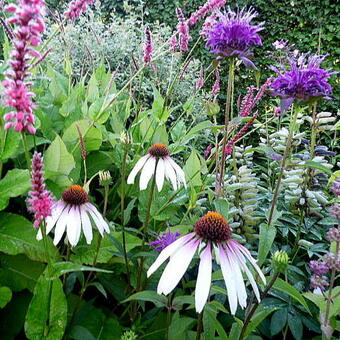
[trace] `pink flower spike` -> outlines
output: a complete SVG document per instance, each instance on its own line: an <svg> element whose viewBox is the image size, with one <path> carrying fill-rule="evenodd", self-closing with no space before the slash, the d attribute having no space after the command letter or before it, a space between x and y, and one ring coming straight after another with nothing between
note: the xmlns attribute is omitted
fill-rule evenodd
<svg viewBox="0 0 340 340"><path fill-rule="evenodd" d="M210 12L216 11L217 10L224 6L226 2L226 0L209 0L195 12L191 15L188 21L189 26L194 26L197 22L203 18Z"/></svg>
<svg viewBox="0 0 340 340"><path fill-rule="evenodd" d="M74 0L70 2L68 9L64 14L67 19L68 20L73 23L74 22L87 10L87 6L94 3L96 1L94 0Z"/></svg>
<svg viewBox="0 0 340 340"><path fill-rule="evenodd" d="M144 64L145 66L151 63L152 57L153 48L152 41L151 31L149 27L150 26L147 26L145 32L145 36L144 55Z"/></svg>
<svg viewBox="0 0 340 340"><path fill-rule="evenodd" d="M179 43L180 51L183 52L188 50L188 46L190 38L191 38L189 34L189 27L186 21L183 13L181 9L176 7L176 11L178 19L178 24L177 28L179 35Z"/></svg>

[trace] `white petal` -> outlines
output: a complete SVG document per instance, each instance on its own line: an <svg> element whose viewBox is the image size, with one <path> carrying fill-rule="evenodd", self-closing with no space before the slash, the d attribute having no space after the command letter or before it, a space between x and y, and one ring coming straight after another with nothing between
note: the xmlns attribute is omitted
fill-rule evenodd
<svg viewBox="0 0 340 340"><path fill-rule="evenodd" d="M150 156L149 154L146 155L140 158L134 167L129 175L127 180L127 184L133 184L136 176L137 174L144 165L147 160Z"/></svg>
<svg viewBox="0 0 340 340"><path fill-rule="evenodd" d="M177 180L176 173L169 160L171 158L166 158L165 160L164 158L165 172L166 177L170 180L174 190L177 190Z"/></svg>
<svg viewBox="0 0 340 340"><path fill-rule="evenodd" d="M183 183L185 188L187 187L186 185L185 174L183 170L181 168L173 159L169 157L170 162L176 172L177 176L179 180L179 181Z"/></svg>
<svg viewBox="0 0 340 340"><path fill-rule="evenodd" d="M231 247L238 259L240 265L242 269L246 274L251 285L253 289L258 302L260 302L260 295L258 287L256 283L252 274L248 268L246 264L246 261L243 255L233 244Z"/></svg>
<svg viewBox="0 0 340 340"><path fill-rule="evenodd" d="M210 290L211 283L212 267L212 259L211 246L209 242L206 247L201 254L200 258L200 262L198 272L195 291L195 300L196 312L201 313L208 298Z"/></svg>
<svg viewBox="0 0 340 340"><path fill-rule="evenodd" d="M42 240L42 234L41 229L40 227L37 233L36 238L38 241Z"/></svg>
<svg viewBox="0 0 340 340"><path fill-rule="evenodd" d="M52 207L52 215L47 217L46 220L46 233L48 234L52 229L61 215L63 211L66 207L67 205L64 201L60 200L61 201L57 201Z"/></svg>
<svg viewBox="0 0 340 340"><path fill-rule="evenodd" d="M142 170L140 177L140 190L145 190L151 178L155 171L156 159L155 157L150 157L146 162Z"/></svg>
<svg viewBox="0 0 340 340"><path fill-rule="evenodd" d="M220 244L219 247L219 256L222 272L227 289L228 293L228 298L230 309L232 315L235 315L237 308L238 301L237 296L236 288L233 275L229 261L222 246Z"/></svg>
<svg viewBox="0 0 340 340"><path fill-rule="evenodd" d="M93 220L94 223L97 229L102 237L104 236L104 228L101 222L96 214L90 209L88 205L84 205L83 207L87 212Z"/></svg>
<svg viewBox="0 0 340 340"><path fill-rule="evenodd" d="M157 167L156 170L156 182L158 190L159 193L162 189L164 183L165 171L165 166L164 161L161 157L158 161Z"/></svg>
<svg viewBox="0 0 340 340"><path fill-rule="evenodd" d="M147 272L147 277L150 277L167 259L173 254L183 245L191 239L194 235L194 233L190 233L190 234L184 236L178 239L174 242L161 251L156 260L150 267Z"/></svg>
<svg viewBox="0 0 340 340"><path fill-rule="evenodd" d="M230 240L234 246L238 248L249 261L254 267L255 269L258 273L264 284L266 284L266 279L260 268L258 266L255 259L252 257L248 249L243 246L234 240Z"/></svg>
<svg viewBox="0 0 340 340"><path fill-rule="evenodd" d="M93 237L92 227L90 219L85 209L82 207L80 210L82 225L82 229L84 233L86 240L87 244L91 244Z"/></svg>
<svg viewBox="0 0 340 340"><path fill-rule="evenodd" d="M86 203L87 207L95 214L100 222L101 225L105 232L109 233L110 231L109 225L108 224L104 219L100 212L99 212L95 206L90 203Z"/></svg>
<svg viewBox="0 0 340 340"><path fill-rule="evenodd" d="M63 211L58 220L55 228L54 235L54 242L53 240L54 245L58 244L62 237L65 231L66 226L68 218L70 208L69 204Z"/></svg>
<svg viewBox="0 0 340 340"><path fill-rule="evenodd" d="M234 254L226 244L224 248L226 250L226 254L229 260L230 265L231 267L231 271L234 275L236 286L236 291L238 296L238 300L241 307L244 308L247 306L247 294L243 278L239 264Z"/></svg>
<svg viewBox="0 0 340 340"><path fill-rule="evenodd" d="M76 246L77 243L79 239L79 237L81 230L81 221L79 213L79 211L76 206L72 206L69 212L67 222L67 236L71 246Z"/></svg>
<svg viewBox="0 0 340 340"><path fill-rule="evenodd" d="M197 248L200 241L196 239L190 241L184 245L173 254L160 279L157 289L157 293L166 295L170 293L177 285L183 276L187 269L195 253Z"/></svg>

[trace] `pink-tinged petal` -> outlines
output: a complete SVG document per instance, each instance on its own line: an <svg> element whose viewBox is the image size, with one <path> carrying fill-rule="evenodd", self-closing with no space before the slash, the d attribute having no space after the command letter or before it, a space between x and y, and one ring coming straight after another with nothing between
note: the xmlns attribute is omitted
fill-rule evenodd
<svg viewBox="0 0 340 340"><path fill-rule="evenodd" d="M174 190L176 190L178 189L177 182L176 173L169 160L170 160L170 157L164 159L165 169L165 175L170 181L172 185Z"/></svg>
<svg viewBox="0 0 340 340"><path fill-rule="evenodd" d="M194 237L195 233L191 233L189 234L184 236L178 239L174 242L161 251L156 260L150 267L147 272L147 277L150 277L167 259L171 256L181 247Z"/></svg>
<svg viewBox="0 0 340 340"><path fill-rule="evenodd" d="M110 229L108 224L104 219L100 212L99 212L95 206L90 203L86 203L87 207L95 214L100 222L101 225L104 231L108 233L110 232Z"/></svg>
<svg viewBox="0 0 340 340"><path fill-rule="evenodd" d="M242 274L238 261L231 249L229 248L227 244L224 247L227 257L228 257L232 272L234 275L235 280L237 289L238 300L241 307L244 308L247 306L247 294Z"/></svg>
<svg viewBox="0 0 340 340"><path fill-rule="evenodd" d="M142 170L140 177L140 190L145 190L151 178L155 171L156 159L155 157L150 157L146 162Z"/></svg>
<svg viewBox="0 0 340 340"><path fill-rule="evenodd" d="M241 252L232 244L230 247L234 252L238 260L240 266L247 276L250 283L253 289L258 302L260 302L260 293L257 285L252 274L248 268L246 264L246 260Z"/></svg>
<svg viewBox="0 0 340 340"><path fill-rule="evenodd" d="M232 242L233 245L238 248L249 261L253 266L258 273L264 284L266 284L266 279L264 275L259 267L256 262L256 261L251 255L248 249L243 246L234 240L230 240L229 242Z"/></svg>
<svg viewBox="0 0 340 340"><path fill-rule="evenodd" d="M159 192L161 191L164 183L165 171L165 166L164 161L161 157L158 161L157 167L156 170L156 184Z"/></svg>
<svg viewBox="0 0 340 340"><path fill-rule="evenodd" d="M175 171L177 176L178 181L183 183L183 184L185 188L187 187L185 178L185 174L183 170L181 168L174 160L169 157L170 164L171 164Z"/></svg>
<svg viewBox="0 0 340 340"><path fill-rule="evenodd" d="M80 209L81 220L82 222L82 228L87 244L91 244L93 237L92 227L90 219L86 211L82 206Z"/></svg>
<svg viewBox="0 0 340 340"><path fill-rule="evenodd" d="M163 273L158 284L157 293L166 295L170 293L177 285L183 276L187 269L195 253L200 241L196 239L190 241L177 250L172 256L171 254L170 260Z"/></svg>
<svg viewBox="0 0 340 340"><path fill-rule="evenodd" d="M54 245L58 244L62 237L65 231L67 223L70 208L69 204L63 211L60 217L57 222L54 233L54 242L53 240Z"/></svg>
<svg viewBox="0 0 340 340"><path fill-rule="evenodd" d="M222 246L220 245L218 246L219 250L219 255L220 263L226 287L227 287L228 294L228 298L230 309L232 315L235 315L237 308L238 302L237 293L233 273L228 259Z"/></svg>
<svg viewBox="0 0 340 340"><path fill-rule="evenodd" d="M129 175L127 180L127 184L133 184L136 176L137 174L142 168L150 156L149 154L146 155L140 158L134 167Z"/></svg>
<svg viewBox="0 0 340 340"><path fill-rule="evenodd" d="M201 313L207 301L209 295L211 283L212 269L212 255L211 246L209 242L206 247L201 254L200 258L200 262L199 266L195 292L195 305L197 313Z"/></svg>
<svg viewBox="0 0 340 340"><path fill-rule="evenodd" d="M102 237L104 236L104 228L101 222L95 213L91 210L87 204L85 204L84 203L83 208L89 214L93 221L97 229Z"/></svg>
<svg viewBox="0 0 340 340"><path fill-rule="evenodd" d="M61 215L63 211L66 207L67 205L65 202L61 201L57 201L52 207L52 215L47 217L46 220L46 233L48 234L52 229Z"/></svg>
<svg viewBox="0 0 340 340"><path fill-rule="evenodd" d="M77 242L79 239L78 235L80 235L81 227L81 222L80 218L79 213L76 206L72 206L69 212L67 222L67 233L68 241L70 242L71 246L76 246Z"/></svg>

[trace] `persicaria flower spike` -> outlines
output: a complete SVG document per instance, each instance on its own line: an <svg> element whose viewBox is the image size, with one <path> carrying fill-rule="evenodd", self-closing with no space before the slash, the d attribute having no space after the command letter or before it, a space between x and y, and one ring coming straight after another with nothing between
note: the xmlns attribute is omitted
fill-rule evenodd
<svg viewBox="0 0 340 340"><path fill-rule="evenodd" d="M188 21L189 26L193 26L194 25L200 20L205 17L208 13L216 10L219 9L225 5L226 1L227 0L209 0L195 12L191 15Z"/></svg>
<svg viewBox="0 0 340 340"><path fill-rule="evenodd" d="M174 190L177 190L180 186L182 182L186 188L185 174L178 164L170 157L170 153L165 145L161 143L156 143L151 146L147 155L143 156L136 164L129 175L127 181L128 184L133 184L136 176L140 170L141 171L139 184L140 190L145 190L152 176L155 175L156 184L159 192L162 190L165 178L166 179L170 180Z"/></svg>
<svg viewBox="0 0 340 340"><path fill-rule="evenodd" d="M273 89L273 94L281 98L281 110L286 111L294 101L301 102L310 102L310 101L322 98L329 99L332 92L332 88L328 81L328 80L333 73L321 68L321 64L324 60L326 56L312 55L307 53L288 58L288 66L279 68L272 67L278 76L271 85Z"/></svg>
<svg viewBox="0 0 340 340"><path fill-rule="evenodd" d="M44 167L43 160L41 153L35 152L32 159L32 188L33 190L29 192L29 197L27 200L28 210L34 214L35 221L34 222L34 226L38 228L41 222L46 220L52 213L53 198L49 190L47 190L45 185L43 167Z"/></svg>
<svg viewBox="0 0 340 340"><path fill-rule="evenodd" d="M153 48L152 41L151 31L149 27L150 26L147 26L145 31L145 35L144 54L144 64L145 66L151 63L152 57Z"/></svg>
<svg viewBox="0 0 340 340"><path fill-rule="evenodd" d="M184 52L188 50L189 39L191 38L189 34L189 27L187 22L181 9L176 7L176 11L178 19L178 24L177 28L179 36L179 45L180 51Z"/></svg>
<svg viewBox="0 0 340 340"><path fill-rule="evenodd" d="M67 19L72 22L74 22L79 18L82 13L86 12L87 8L87 6L94 3L96 1L94 0L73 0L75 1L71 1L67 10L64 14Z"/></svg>
<svg viewBox="0 0 340 340"><path fill-rule="evenodd" d="M23 132L27 131L32 134L35 134L36 130L34 126L35 120L33 112L34 104L32 100L34 94L29 88L32 83L25 80L31 75L28 71L30 67L29 61L34 57L41 58L40 54L33 48L41 43L41 34L45 31L44 16L45 4L43 0L19 0L18 5L11 4L5 8L13 15L7 21L8 24L15 24L16 27L13 33L13 48L10 54L11 57L9 61L10 70L5 73L6 78L2 83L5 89L5 106L14 108L14 111L4 114L5 125L5 129L13 128L19 132Z"/></svg>
<svg viewBox="0 0 340 340"><path fill-rule="evenodd" d="M262 44L262 40L258 33L259 31L263 30L263 23L256 25L251 24L252 19L258 15L251 7L247 12L244 8L237 12L232 11L229 6L226 13L218 12L218 19L207 34L207 41L206 45L212 53L222 56L233 56L237 57L244 62L246 66L254 67L254 64L247 58L252 55L252 48Z"/></svg>
<svg viewBox="0 0 340 340"><path fill-rule="evenodd" d="M78 185L72 185L63 192L62 199L55 203L52 208L52 215L47 220L46 232L49 233L55 225L54 234L54 245L58 244L65 232L71 246L76 246L80 239L81 231L83 231L87 244L91 244L93 237L92 226L96 227L101 235L102 237L105 232L109 233L110 229L107 223L94 205L89 202L88 198L88 194L82 186ZM39 230L37 237L39 241L42 237L41 232Z"/></svg>
<svg viewBox="0 0 340 340"><path fill-rule="evenodd" d="M185 273L197 250L200 250L200 262L198 270L195 293L195 302L196 310L199 314L203 309L208 299L211 285L213 253L220 266L228 292L228 298L231 312L234 316L236 312L238 304L244 309L247 304L247 296L246 287L241 273L245 273L254 291L256 297L260 302L260 296L258 288L253 275L247 265L250 264L256 271L263 282L266 282L265 277L247 248L232 239L232 233L229 225L222 215L216 212L210 212L205 215L195 224L193 232L180 238L164 249L162 251L147 272L148 277L154 273L167 259L171 258L160 279L157 289L158 294L162 294L167 295L176 287Z"/></svg>

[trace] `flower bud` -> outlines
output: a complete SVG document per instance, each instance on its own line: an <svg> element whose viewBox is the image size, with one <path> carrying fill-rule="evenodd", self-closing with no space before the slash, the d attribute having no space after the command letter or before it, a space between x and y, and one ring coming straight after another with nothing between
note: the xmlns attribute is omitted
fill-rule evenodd
<svg viewBox="0 0 340 340"><path fill-rule="evenodd" d="M109 186L112 182L112 178L109 171L101 171L99 172L99 176L100 184L103 186Z"/></svg>
<svg viewBox="0 0 340 340"><path fill-rule="evenodd" d="M276 272L283 273L286 271L289 261L289 259L288 254L284 251L277 251L273 254L272 259L272 263L271 265L272 267Z"/></svg>

